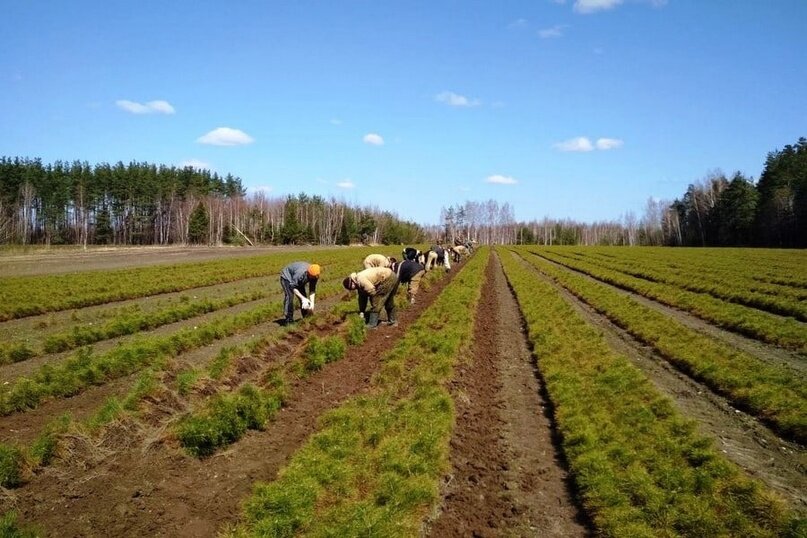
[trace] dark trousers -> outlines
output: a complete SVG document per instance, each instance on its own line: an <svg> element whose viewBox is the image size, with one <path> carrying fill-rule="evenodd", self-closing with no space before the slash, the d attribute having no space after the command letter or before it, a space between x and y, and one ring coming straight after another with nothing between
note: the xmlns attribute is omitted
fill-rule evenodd
<svg viewBox="0 0 807 538"><path fill-rule="evenodd" d="M294 302L295 296L293 291L295 286L290 282L281 277L280 280L281 285L284 291L284 316L286 321L292 321L294 314ZM305 294L305 287L296 287L302 293Z"/></svg>
<svg viewBox="0 0 807 538"><path fill-rule="evenodd" d="M399 284L397 274L393 274L376 286L376 293L371 296L362 289L358 289L359 312L365 312L369 298L371 312L380 313L382 306L389 316L395 309L394 300Z"/></svg>

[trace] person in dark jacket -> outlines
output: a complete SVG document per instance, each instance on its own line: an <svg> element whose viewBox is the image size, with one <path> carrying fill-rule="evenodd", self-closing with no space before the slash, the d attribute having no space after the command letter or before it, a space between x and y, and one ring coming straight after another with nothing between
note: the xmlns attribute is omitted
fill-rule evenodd
<svg viewBox="0 0 807 538"><path fill-rule="evenodd" d="M421 253L418 249L411 247L405 247L402 252L404 260L417 260Z"/></svg>
<svg viewBox="0 0 807 538"><path fill-rule="evenodd" d="M407 259L397 266L398 279L400 284L407 284L407 299L411 304L415 304L415 297L419 289L419 283L425 272L425 267L413 259Z"/></svg>
<svg viewBox="0 0 807 538"><path fill-rule="evenodd" d="M288 264L280 273L280 282L284 292L284 323L288 325L293 322L295 296L299 298L303 312L313 312L315 304L315 295L317 283L321 272L321 267L316 264L312 264L302 261ZM306 293L306 284L308 284L308 293Z"/></svg>

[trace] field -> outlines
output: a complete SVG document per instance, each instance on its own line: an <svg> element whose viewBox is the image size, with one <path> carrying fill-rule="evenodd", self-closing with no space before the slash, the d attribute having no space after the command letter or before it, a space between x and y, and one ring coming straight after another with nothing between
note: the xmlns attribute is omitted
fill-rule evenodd
<svg viewBox="0 0 807 538"><path fill-rule="evenodd" d="M617 536L805 536L807 507L807 252L771 250L484 246L446 272L441 267L426 274L415 305L399 289L400 323L367 331L356 313L356 299L340 283L372 251L398 256L401 247L174 249L140 249L4 253L0 262L0 536ZM289 327L281 326L280 268L300 258L323 265L315 315Z"/></svg>

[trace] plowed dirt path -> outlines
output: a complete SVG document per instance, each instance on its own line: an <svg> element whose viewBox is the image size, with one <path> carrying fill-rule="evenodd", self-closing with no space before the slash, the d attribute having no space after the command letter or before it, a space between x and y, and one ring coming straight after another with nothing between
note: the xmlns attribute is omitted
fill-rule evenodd
<svg viewBox="0 0 807 538"><path fill-rule="evenodd" d="M471 355L458 367L452 390L456 401L457 423L451 443L452 471L445 484L442 512L429 530L432 537L509 536L573 537L590 535L590 528L574 498L569 478L552 424L552 412L528 348L521 315L497 257L493 256L488 266L477 318Z"/></svg>

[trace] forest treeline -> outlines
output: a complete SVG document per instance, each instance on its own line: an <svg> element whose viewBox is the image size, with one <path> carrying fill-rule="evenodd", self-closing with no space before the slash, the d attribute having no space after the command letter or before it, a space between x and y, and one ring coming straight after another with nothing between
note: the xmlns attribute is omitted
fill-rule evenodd
<svg viewBox="0 0 807 538"><path fill-rule="evenodd" d="M342 201L304 194L270 198L260 192L247 197L240 178L190 167L179 168L140 162L93 165L79 161L44 164L38 159L0 157L0 244L166 245L171 244L344 244L367 242L394 244L424 241L424 230L418 224L402 220L392 213L375 208L352 206Z"/></svg>
<svg viewBox="0 0 807 538"><path fill-rule="evenodd" d="M443 207L438 225L422 226L377 208L352 206L340 200L302 194L271 198L260 192L247 196L239 178L190 167L180 168L138 162L90 165L80 161L44 164L38 159L0 158L0 244L76 244L143 245L191 244L337 244L364 243L399 244L460 238L486 244L730 246L807 247L807 139L801 137L796 144L768 153L758 182L737 172L729 178L719 171L689 185L681 197L672 201L649 200L641 218L630 211L617 220L587 223L566 219L515 221L513 207L493 200Z"/></svg>
<svg viewBox="0 0 807 538"><path fill-rule="evenodd" d="M728 178L721 172L712 172L701 180L689 185L681 197L672 201L649 200L643 216L628 212L618 220L587 223L566 219L550 219L516 222L511 207L491 201L484 203L469 202L442 210L442 230L430 229L431 234L442 232L448 237L461 236L487 243L564 245L631 245L807 247L807 139L801 137L797 143L768 154L759 181L755 182L738 172Z"/></svg>

